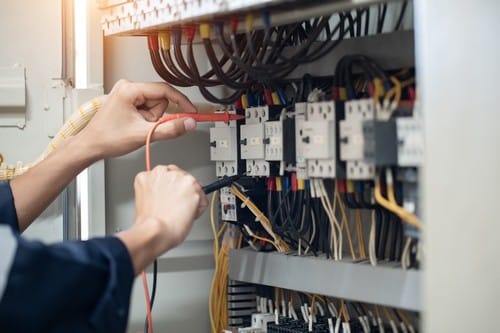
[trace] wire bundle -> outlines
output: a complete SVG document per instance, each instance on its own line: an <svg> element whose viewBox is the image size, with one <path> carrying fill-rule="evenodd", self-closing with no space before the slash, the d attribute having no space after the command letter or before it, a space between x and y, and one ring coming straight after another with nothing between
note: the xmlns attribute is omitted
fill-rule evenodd
<svg viewBox="0 0 500 333"><path fill-rule="evenodd" d="M201 73L194 53L194 42L197 27L193 26L183 29L177 29L147 36L151 61L156 71L166 82L183 87L197 86L204 97L209 101L221 104L230 104L235 102L245 90L249 89L254 83L271 81L285 77L299 65L316 61L330 52L347 36L355 37L354 25L360 22L366 9L317 18L283 26L271 27L268 18L263 20L267 23L263 30L254 30L253 15L249 13L245 19L245 33L237 33L238 19L232 19L228 41L224 29L224 24L218 22L213 24L203 23L199 25L199 31L205 53L203 57L209 60L211 67L207 72ZM223 85L234 90L228 97L217 97L208 88ZM186 42L185 52L181 47L184 37ZM295 48L291 55L287 55L290 47Z"/></svg>
<svg viewBox="0 0 500 333"><path fill-rule="evenodd" d="M267 332L305 332L365 332L403 332L412 333L417 332L415 328L418 317L415 313L383 306L331 298L325 296L294 291L289 291L277 288L272 288L260 286L257 293L257 312L263 314L274 314L274 321L267 324Z"/></svg>

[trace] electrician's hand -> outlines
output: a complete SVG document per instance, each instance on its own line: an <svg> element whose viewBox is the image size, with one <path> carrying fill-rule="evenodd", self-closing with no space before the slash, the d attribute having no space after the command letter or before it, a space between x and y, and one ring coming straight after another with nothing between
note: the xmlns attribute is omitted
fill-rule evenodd
<svg viewBox="0 0 500 333"><path fill-rule="evenodd" d="M164 113L170 103L176 103L183 112L190 113L196 113L196 109L186 96L171 86L165 83L135 83L124 80L120 80L115 84L106 101L90 122L82 131L80 135L84 137L86 142L96 149L99 158L118 156L128 153L144 145L149 131L154 124ZM153 136L154 141L174 138L193 130L196 126L196 122L191 118L173 120L160 125L156 130Z"/></svg>
<svg viewBox="0 0 500 333"><path fill-rule="evenodd" d="M166 166L157 166L150 172L142 172L137 175L135 179L136 221L140 222L152 218L161 221L164 227L164 243L167 247L166 250L177 246L183 242L191 229L194 220L204 212L208 205L208 201L199 182L193 176L173 165Z"/></svg>

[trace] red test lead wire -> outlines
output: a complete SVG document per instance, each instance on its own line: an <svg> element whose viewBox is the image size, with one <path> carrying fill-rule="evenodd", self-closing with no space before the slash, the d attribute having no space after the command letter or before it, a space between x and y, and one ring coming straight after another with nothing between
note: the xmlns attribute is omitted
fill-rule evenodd
<svg viewBox="0 0 500 333"><path fill-rule="evenodd" d="M146 141L146 170L151 172L150 155L150 147L152 136L157 127L162 124L171 120L183 118L193 118L197 122L224 122L228 125L231 120L240 120L245 118L244 116L235 114L229 114L227 111L222 113L201 114L193 113L189 113L169 114L159 119L149 131ZM145 296L147 311L148 333L153 333L153 328L151 310L151 303L145 270L141 274ZM153 42L149 47L156 47ZM156 42L157 38L155 38Z"/></svg>

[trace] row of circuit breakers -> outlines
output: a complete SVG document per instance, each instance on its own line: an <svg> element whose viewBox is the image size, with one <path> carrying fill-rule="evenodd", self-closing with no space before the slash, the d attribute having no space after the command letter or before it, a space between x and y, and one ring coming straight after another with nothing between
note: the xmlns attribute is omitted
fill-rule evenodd
<svg viewBox="0 0 500 333"><path fill-rule="evenodd" d="M354 180L374 180L378 167L418 167L422 164L423 154L423 142L420 121L414 117L406 117L382 118L383 113L377 111L373 98L348 101L344 104L332 101L326 101L296 104L294 112L288 112L281 106L266 106L252 107L239 111L231 112L245 112L244 124L234 121L229 124L217 123L210 130L210 152L211 160L216 162L216 176L221 177L245 173L251 177L270 177L282 175L284 171L295 171L299 179L320 178L334 178ZM235 216L222 216L227 220L234 220ZM225 190L220 198L224 201Z"/></svg>

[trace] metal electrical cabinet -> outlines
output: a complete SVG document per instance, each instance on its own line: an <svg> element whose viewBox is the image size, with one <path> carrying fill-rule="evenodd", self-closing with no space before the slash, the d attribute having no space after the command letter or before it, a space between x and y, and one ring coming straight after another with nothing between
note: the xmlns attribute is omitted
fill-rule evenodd
<svg viewBox="0 0 500 333"><path fill-rule="evenodd" d="M498 1L417 0L410 3L413 10L414 30L345 41L326 58L297 69L295 75L318 71L327 74L333 73L335 63L346 53L363 53L395 66L416 65L418 100L417 108L423 119L424 162L420 178L422 219L425 223L423 268L419 271L405 271L382 267L373 268L344 262L334 263L301 258L259 253L244 250L231 252L229 275L233 279L418 310L422 313L421 332L497 332L496 312L500 305L500 269L498 265L500 225L497 220L496 202L500 195L500 153L500 115L495 91L500 73L500 47L495 42L500 26L497 16L500 6ZM12 115L0 114L0 152L8 162L34 160L48 142L51 134L78 102L102 90L107 93L120 77L135 81L161 81L150 63L145 37L102 37L102 27L106 34L133 35L162 28L182 20L189 22L197 18L211 19L225 13L238 13L250 9L270 8L278 24L335 11L380 3L376 0L356 1L170 1L169 12L147 11L156 1L87 1L87 91L72 91L70 83L61 90L59 85L65 61L72 61L74 54L64 57L72 42L64 34L66 23L61 17L64 7L60 1L25 1L3 3L0 15L4 30L10 32L0 36L3 45L16 45L0 53L0 82L7 82L8 73L16 73L16 89L22 89L23 70L26 80L26 107L14 115L20 121L7 125L1 121ZM153 313L157 330L173 332L205 332L209 330L208 293L213 272L212 239L207 214L199 219L185 244L159 259L159 291ZM144 169L142 149L123 157L110 159L90 169L86 180L89 204L90 235L112 234L132 224L134 215L133 179L136 173ZM157 144L153 148L154 164L174 163L194 174L203 184L215 180L215 165L210 162L210 126L201 125L196 132L178 140ZM75 187L69 194L73 201L58 200L27 233L47 241L58 241L68 236L63 216L64 207L76 207ZM144 323L144 302L138 283L133 291L129 332L142 331ZM25 17L39 34L17 29L16 17ZM204 101L196 87L181 90L194 101ZM290 276L280 276L273 271L285 267L292 272ZM77 227L78 217L65 222ZM132 14L143 7L140 20ZM114 8L100 11L97 5ZM186 11L187 5L197 10ZM256 26L265 24L257 19ZM15 43L19 39L30 43Z"/></svg>
<svg viewBox="0 0 500 333"><path fill-rule="evenodd" d="M414 45L402 46L409 38L399 38L394 34L375 36L376 42L347 41L326 60L321 60L316 64L304 66L303 72L328 68L328 63L334 63L343 53L356 52L369 54L382 61L390 54L390 62L403 58L413 60L414 52L418 89L418 111L423 117L424 149L424 167L420 180L423 186L421 194L423 219L426 227L423 237L425 248L422 272L410 272L406 277L385 275L380 271L356 272L341 265L326 265L316 262L305 264L313 282L309 289L302 284L300 276L281 279L270 268L285 264L295 268L302 263L286 263L283 259L242 251L231 254L230 277L237 279L318 292L346 295L359 292L354 298L418 309L423 313L422 332L458 332L495 330L495 310L500 305L498 300L500 271L495 264L500 248L497 238L500 227L496 220L495 200L499 195L500 180L497 175L500 165L500 156L497 152L500 142L499 113L495 111L497 105L494 91L500 68L495 60L499 55L499 47L493 42L500 27L496 15L500 7L498 1L440 1L423 0L413 2L415 29ZM126 34L132 31L153 30L167 26L173 22L198 18L202 13L209 19L225 12L236 12L246 6L274 8L275 18L279 23L292 21L304 16L370 4L378 1L341 1L301 2L301 6L294 7L294 2L274 1L260 1L249 3L214 1L205 7L203 2L192 5L200 10L183 11L181 6L190 6L188 2L173 2L168 13L144 12L145 21L136 21L125 11L121 13L108 12L103 20L106 34ZM115 79L128 72L115 62L136 63L148 58L143 46L144 41L128 37L109 37L106 43L108 89ZM157 79L147 63L142 71L135 70L132 78L142 80ZM348 284L332 286L322 274L346 279ZM357 283L361 285L359 290L348 290ZM122 52L128 52L128 57L121 57ZM207 168L207 175L215 173ZM108 167L115 164L108 161Z"/></svg>

